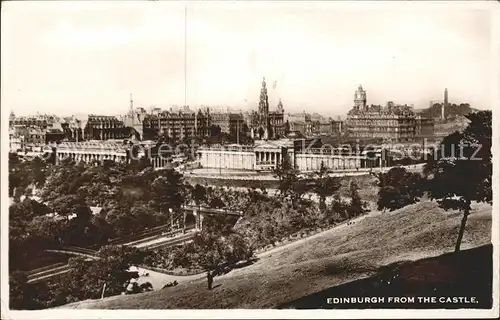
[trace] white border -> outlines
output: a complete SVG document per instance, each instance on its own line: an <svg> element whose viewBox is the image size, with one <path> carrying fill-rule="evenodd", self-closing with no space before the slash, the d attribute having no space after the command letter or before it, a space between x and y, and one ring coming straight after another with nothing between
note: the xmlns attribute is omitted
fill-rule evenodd
<svg viewBox="0 0 500 320"><path fill-rule="evenodd" d="M384 310L367 309L363 310L226 310L76 310L63 309L34 311L8 311L8 201L1 201L2 212L1 217L1 304L2 318L9 319L87 319L95 318L112 319L156 319L171 318L186 319L199 318L212 319L288 318L292 319L301 318L347 318L358 319L371 318L375 319L382 318L491 318L499 316L499 250L498 246L500 242L499 225L499 202L494 200L492 223L492 241L494 245L493 270L498 270L494 273L493 288L494 302L492 310L445 310L441 309L429 310L388 309ZM490 10L492 19L491 37L492 55L497 58L492 66L491 83L491 107L500 110L500 4L496 1L481 2L477 1L394 2L378 1L355 1L347 2L333 1L329 2L322 1L305 3L310 8L327 7L361 9L399 8L403 6L411 6L416 9L432 6L454 9L485 9ZM9 147L8 142L8 121L10 110L1 108L1 193L2 199L8 199L8 191L7 187L8 179L7 173ZM500 143L498 126L500 122L498 114L494 109L493 116L493 144L492 149L494 166L493 171L493 193L494 199L498 199L500 160L498 156L500 151ZM242 5L234 2L222 2L210 1L203 3L193 1L187 2L187 6L202 5L211 7L222 6L236 6ZM251 6L284 6L286 1L263 2L265 1L253 2ZM68 5L80 7L88 6L92 1L61 3L61 5ZM303 2L293 1L285 4L297 9L305 8ZM100 1L101 6L115 6L117 1ZM143 1L126 1L128 5L149 5ZM2 15L6 6L20 4L2 2ZM179 5L183 2L172 1L171 5Z"/></svg>

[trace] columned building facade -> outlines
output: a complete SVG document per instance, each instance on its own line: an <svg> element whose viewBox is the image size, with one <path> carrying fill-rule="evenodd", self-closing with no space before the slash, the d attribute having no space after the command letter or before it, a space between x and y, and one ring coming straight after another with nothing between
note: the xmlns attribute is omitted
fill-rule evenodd
<svg viewBox="0 0 500 320"><path fill-rule="evenodd" d="M367 167L366 155L346 154L336 150L317 148L298 148L299 144L295 141L287 140L282 140L266 141L262 143L257 143L253 146L231 145L227 146L205 147L199 148L197 152L200 165L202 168L206 168L226 170L242 170L265 171L271 171L285 160L290 161L290 164L298 170L303 172L320 170L321 164L332 170L354 170Z"/></svg>
<svg viewBox="0 0 500 320"><path fill-rule="evenodd" d="M151 154L151 149L154 147L143 144L137 144L133 145L122 143L95 141L86 141L84 142L64 142L59 144L55 147L56 157L56 162L59 162L65 159L71 159L76 162L90 163L95 161L102 162L107 160L117 162L125 162L131 159L138 160L146 156L153 168L164 168L169 162L168 157ZM131 151L136 147L136 152Z"/></svg>
<svg viewBox="0 0 500 320"><path fill-rule="evenodd" d="M223 169L246 170L256 170L256 165L255 161L256 157L253 147L240 145L230 145L226 146L216 146L199 148L197 152L200 165L204 168Z"/></svg>
<svg viewBox="0 0 500 320"><path fill-rule="evenodd" d="M295 159L296 168L300 171L318 171L321 167L322 162L323 165L331 170L348 170L366 168L363 160L367 157L360 155L341 155L332 153L332 154L325 153L321 150L315 149L302 153L296 154Z"/></svg>
<svg viewBox="0 0 500 320"><path fill-rule="evenodd" d="M68 158L78 162L82 161L88 163L94 161L98 161L111 160L117 162L126 162L128 150L124 145L114 143L94 142L64 142L56 146L56 161L60 161Z"/></svg>

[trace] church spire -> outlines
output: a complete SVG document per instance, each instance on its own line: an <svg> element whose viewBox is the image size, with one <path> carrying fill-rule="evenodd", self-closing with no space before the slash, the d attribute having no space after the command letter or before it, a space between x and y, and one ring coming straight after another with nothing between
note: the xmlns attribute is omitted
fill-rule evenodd
<svg viewBox="0 0 500 320"><path fill-rule="evenodd" d="M277 111L280 113L284 113L284 110L283 105L280 97L279 100L277 107Z"/></svg>

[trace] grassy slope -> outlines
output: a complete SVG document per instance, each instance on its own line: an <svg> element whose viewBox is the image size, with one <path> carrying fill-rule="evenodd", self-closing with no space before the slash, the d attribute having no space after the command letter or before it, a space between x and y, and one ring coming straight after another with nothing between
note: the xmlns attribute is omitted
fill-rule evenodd
<svg viewBox="0 0 500 320"><path fill-rule="evenodd" d="M382 267L376 275L335 286L281 305L280 308L304 309L338 309L397 308L440 309L445 308L449 309L470 308L488 309L492 307L493 248L491 244L463 250L457 253L452 252L434 257L430 257L414 261L406 261L398 262ZM385 297L384 301L373 301L358 303L347 302L329 304L327 299L333 297ZM419 300L415 297L474 297L475 301L449 302L436 300L435 302ZM414 301L395 302L391 297L413 297Z"/></svg>
<svg viewBox="0 0 500 320"><path fill-rule="evenodd" d="M206 290L206 281L200 280L181 284L176 287L139 295L108 298L102 301L87 301L64 306L61 308L142 309L188 308L272 308L293 300L353 280L373 275L379 267L403 260L415 260L452 251L461 217L458 213L445 212L434 203L426 201L391 213L384 213L367 218L351 226L334 229L323 235L263 258L252 266L233 271L227 275L215 278L214 285L222 285L211 291ZM462 245L463 249L489 244L491 237L491 205L479 204L474 207L468 222Z"/></svg>

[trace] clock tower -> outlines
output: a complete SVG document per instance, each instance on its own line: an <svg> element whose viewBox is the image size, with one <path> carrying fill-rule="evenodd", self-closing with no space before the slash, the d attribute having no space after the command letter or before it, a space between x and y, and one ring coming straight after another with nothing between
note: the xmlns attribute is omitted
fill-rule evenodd
<svg viewBox="0 0 500 320"><path fill-rule="evenodd" d="M360 84L358 88L355 92L354 97L354 106L356 110L360 110L362 111L366 110L366 104L367 100L366 95L366 91L364 90L363 89L361 85Z"/></svg>

